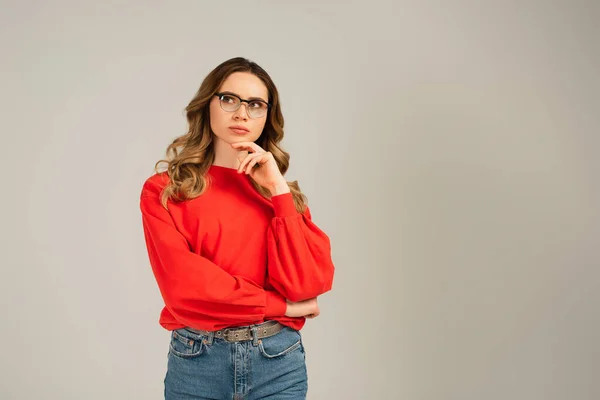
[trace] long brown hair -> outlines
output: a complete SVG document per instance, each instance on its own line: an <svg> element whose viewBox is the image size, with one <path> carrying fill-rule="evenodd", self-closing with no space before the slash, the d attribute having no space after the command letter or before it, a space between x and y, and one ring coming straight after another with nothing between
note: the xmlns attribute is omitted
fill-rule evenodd
<svg viewBox="0 0 600 400"><path fill-rule="evenodd" d="M155 165L154 170L159 173L158 167L160 163L168 163L166 171L171 180L162 191L161 200L163 207L167 208L167 201L181 201L195 198L201 195L207 187L208 182L205 174L213 163L215 155L213 142L214 138L210 126L209 102L229 75L235 72L249 72L260 78L267 88L272 106L268 112L265 125L262 133L255 143L265 150L272 153L282 175L288 170L290 156L279 144L284 136L284 120L281 110L277 88L266 71L256 63L242 57L235 57L221 63L206 76L196 94L185 109L189 126L187 133L173 140L166 150L167 159L161 159ZM305 196L301 191L297 181L288 182L296 208L300 212L304 212L307 200ZM263 197L270 198L270 190L259 185L251 178L252 183Z"/></svg>

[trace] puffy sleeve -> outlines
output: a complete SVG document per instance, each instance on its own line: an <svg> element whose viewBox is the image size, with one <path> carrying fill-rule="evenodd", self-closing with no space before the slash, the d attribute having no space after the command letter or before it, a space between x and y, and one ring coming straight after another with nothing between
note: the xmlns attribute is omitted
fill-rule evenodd
<svg viewBox="0 0 600 400"><path fill-rule="evenodd" d="M150 263L162 297L167 308L179 322L192 327L201 327L201 321L214 318L236 322L252 322L266 317L283 316L287 307L285 298L275 291L266 290L251 280L243 277L230 274L208 259L193 252L184 236L176 228L170 214L160 203L159 198L160 191L156 184L146 181L140 196L140 204L144 235Z"/></svg>
<svg viewBox="0 0 600 400"><path fill-rule="evenodd" d="M330 239L312 220L310 210L308 206L303 213L299 213L295 207L292 195L290 192L271 197L274 209L274 216L271 221L267 234L268 244L268 274L273 287L287 299L294 302L300 301L315 297L331 290L335 269L331 255Z"/></svg>

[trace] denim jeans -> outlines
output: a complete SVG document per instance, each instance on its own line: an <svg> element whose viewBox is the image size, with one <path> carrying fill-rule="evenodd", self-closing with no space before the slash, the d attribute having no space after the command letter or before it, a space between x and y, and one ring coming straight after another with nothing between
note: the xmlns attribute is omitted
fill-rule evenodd
<svg viewBox="0 0 600 400"><path fill-rule="evenodd" d="M215 338L212 333L208 335L201 335L182 328L172 331L169 346L167 371L164 381L164 394L166 400L216 399L221 400L287 399L291 400L306 399L308 383L304 348L300 332L285 325L282 330L270 337L239 342L228 342L223 339Z"/></svg>

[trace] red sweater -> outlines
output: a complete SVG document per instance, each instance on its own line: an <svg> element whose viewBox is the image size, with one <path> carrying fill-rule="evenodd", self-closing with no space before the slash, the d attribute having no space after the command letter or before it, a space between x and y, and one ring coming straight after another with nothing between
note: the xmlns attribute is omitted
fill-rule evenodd
<svg viewBox="0 0 600 400"><path fill-rule="evenodd" d="M262 323L267 320L275 320L294 329L301 329L306 321L304 317L285 317L286 299L295 302L319 296L332 288L334 269L329 238L312 220L309 208L302 213L297 212L290 192L266 199L255 190L246 174L238 174L236 169L212 165L208 171L209 185L205 192L197 198L178 203L168 202L168 212L160 203L160 192L170 179L165 172L153 175L145 181L140 198L140 204L145 240L151 266L165 305L160 315L159 324L169 331L187 326L198 329L217 330L227 327Z"/></svg>

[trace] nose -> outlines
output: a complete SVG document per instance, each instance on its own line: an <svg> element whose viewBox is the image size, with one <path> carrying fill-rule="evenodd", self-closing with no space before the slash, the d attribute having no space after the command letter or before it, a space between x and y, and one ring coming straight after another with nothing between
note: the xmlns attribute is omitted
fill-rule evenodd
<svg viewBox="0 0 600 400"><path fill-rule="evenodd" d="M239 105L241 106L234 112L234 116L233 114L234 119L241 119L239 118L246 120L248 119L248 115L247 110L245 107L247 107L247 104L243 102Z"/></svg>

